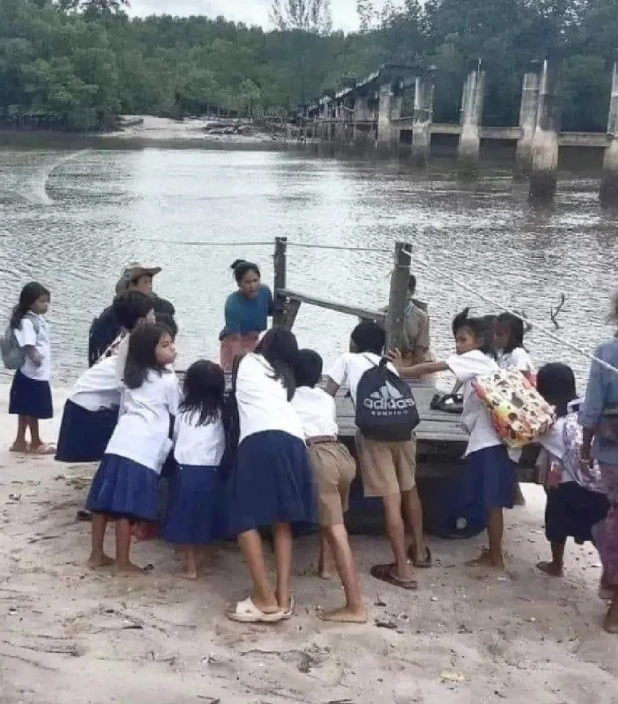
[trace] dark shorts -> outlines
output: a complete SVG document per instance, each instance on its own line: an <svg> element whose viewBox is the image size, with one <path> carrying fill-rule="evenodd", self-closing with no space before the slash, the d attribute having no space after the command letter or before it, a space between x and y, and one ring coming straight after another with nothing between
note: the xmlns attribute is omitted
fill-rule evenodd
<svg viewBox="0 0 618 704"><path fill-rule="evenodd" d="M569 537L573 537L576 543L582 544L587 541L593 541L592 527L606 518L610 505L609 501L605 495L585 489L575 482L567 482L558 485L548 490L545 517L545 536L551 542L564 542Z"/></svg>

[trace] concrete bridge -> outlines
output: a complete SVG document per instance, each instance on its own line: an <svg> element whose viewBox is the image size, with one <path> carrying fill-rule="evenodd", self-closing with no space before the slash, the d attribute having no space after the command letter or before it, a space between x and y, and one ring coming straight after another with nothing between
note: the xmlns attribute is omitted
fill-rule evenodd
<svg viewBox="0 0 618 704"><path fill-rule="evenodd" d="M481 62L469 73L463 86L460 124L438 124L433 122L434 78L432 71L421 71L409 66L385 65L355 85L305 107L299 117L301 125L298 139L306 145L309 139L332 143L342 148L370 148L385 156L397 154L421 166L425 165L430 157L432 134L454 135L459 137L458 156L462 170L473 173L478 165L481 140L516 141L515 176L530 178L530 196L532 200L547 201L553 199L557 184L558 153L560 146L605 149L600 197L604 205L618 205L618 63L614 63L607 133L560 132L560 102L562 63L560 59L549 57L545 61L534 63L523 77L519 125L502 127L482 126L486 71ZM414 90L414 107L412 115L402 116L403 95Z"/></svg>

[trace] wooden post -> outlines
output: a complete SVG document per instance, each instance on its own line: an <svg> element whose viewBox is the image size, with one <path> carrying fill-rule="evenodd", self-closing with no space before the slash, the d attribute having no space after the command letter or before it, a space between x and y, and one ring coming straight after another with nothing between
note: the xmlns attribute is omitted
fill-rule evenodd
<svg viewBox="0 0 618 704"><path fill-rule="evenodd" d="M389 306L386 322L386 350L400 349L405 345L404 326L404 321L410 273L411 257L411 245L398 241L395 248L395 267L391 279Z"/></svg>
<svg viewBox="0 0 618 704"><path fill-rule="evenodd" d="M279 291L286 288L287 239L288 237L277 237L275 240L274 263L274 299L273 326L277 327L281 325L283 321L285 310L285 298L279 295Z"/></svg>

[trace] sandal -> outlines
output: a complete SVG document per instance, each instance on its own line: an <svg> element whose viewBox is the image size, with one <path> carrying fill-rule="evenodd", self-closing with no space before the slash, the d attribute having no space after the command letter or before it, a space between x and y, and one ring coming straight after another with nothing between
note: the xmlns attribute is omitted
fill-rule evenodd
<svg viewBox="0 0 618 704"><path fill-rule="evenodd" d="M294 597L292 594L290 600L290 605L288 609L283 611L283 618L284 620L288 620L293 616L295 608L295 602Z"/></svg>
<svg viewBox="0 0 618 704"><path fill-rule="evenodd" d="M28 448L27 453L32 455L39 456L47 456L56 454L56 447L52 444L42 443L41 445L35 448L31 447Z"/></svg>
<svg viewBox="0 0 618 704"><path fill-rule="evenodd" d="M432 567L432 554L430 548L426 546L425 560L418 560L416 554L416 548L414 544L411 544L407 552L407 557L412 563L414 567L424 569Z"/></svg>
<svg viewBox="0 0 618 704"><path fill-rule="evenodd" d="M383 564L381 565L376 565L371 568L370 573L373 577L388 584L402 588L406 590L418 590L418 583L413 579L404 581L394 576L393 571L397 565L393 564Z"/></svg>
<svg viewBox="0 0 618 704"><path fill-rule="evenodd" d="M265 613L256 607L250 596L248 598L237 603L234 611L227 611L226 614L228 618L234 621L244 623L277 623L285 618L284 612L280 609L272 613Z"/></svg>

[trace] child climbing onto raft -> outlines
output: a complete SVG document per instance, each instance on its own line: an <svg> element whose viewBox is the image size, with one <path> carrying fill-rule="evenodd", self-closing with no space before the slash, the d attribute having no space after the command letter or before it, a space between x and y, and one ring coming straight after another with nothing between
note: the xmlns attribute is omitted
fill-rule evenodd
<svg viewBox="0 0 618 704"><path fill-rule="evenodd" d="M486 511L489 549L483 551L480 557L468 564L504 569L504 561L502 545L504 529L503 508L513 508L516 482L515 464L509 457L506 446L501 442L490 417L473 388L473 382L477 377L491 374L499 370L497 363L487 354L491 352L492 338L491 329L486 318L469 317L469 308L454 317L452 325L455 338L456 353L441 361L405 366L398 350L391 352L390 356L403 378L418 378L428 374L444 371L451 371L463 385L464 404L461 424L468 430L469 438L465 455L468 465L466 491L471 497L482 495Z"/></svg>
<svg viewBox="0 0 618 704"><path fill-rule="evenodd" d="M179 390L176 375L167 368L175 361L176 351L171 337L165 326L148 324L139 327L130 335L124 379L126 388L119 420L91 486L86 506L93 515L92 526L92 551L88 563L93 568L111 565L115 562L104 553L105 530L109 519L115 518L116 544L115 573L121 575L139 573L144 571L130 561L131 525L137 521L157 521L159 476L172 446L170 436L170 417L178 414Z"/></svg>
<svg viewBox="0 0 618 704"><path fill-rule="evenodd" d="M350 623L364 623L367 619L367 613L362 601L358 576L344 521L344 514L348 508L350 488L356 474L356 463L345 446L338 441L338 428L336 420L336 408L334 399L322 389L316 387L322 376L323 362L321 356L313 350L306 349L299 351L295 367L297 389L292 402L302 424L317 489L318 505L318 518L321 530L319 563L322 576L328 560L327 553L332 551L336 568L344 589L346 600L345 607L322 614L323 620Z"/></svg>
<svg viewBox="0 0 618 704"><path fill-rule="evenodd" d="M50 304L50 291L38 282L29 282L21 291L18 303L13 310L7 336L12 333L13 341L22 352L18 366L11 385L9 401L9 414L18 416L18 426L16 438L10 449L11 452L28 452L32 454L45 455L54 454L56 447L45 443L41 440L38 421L53 418L53 407L50 383L51 367L50 328L45 316ZM26 440L27 430L30 434L30 444Z"/></svg>
<svg viewBox="0 0 618 704"><path fill-rule="evenodd" d="M187 371L183 386L183 394L174 426L174 458L177 466L172 484L163 534L164 540L182 547L185 560L183 578L194 580L198 578L198 550L204 550L215 538L222 537L219 525L219 503L221 499L221 465L225 450L225 434L223 414L225 387L224 372L220 366L210 361L202 360L191 365Z"/></svg>

